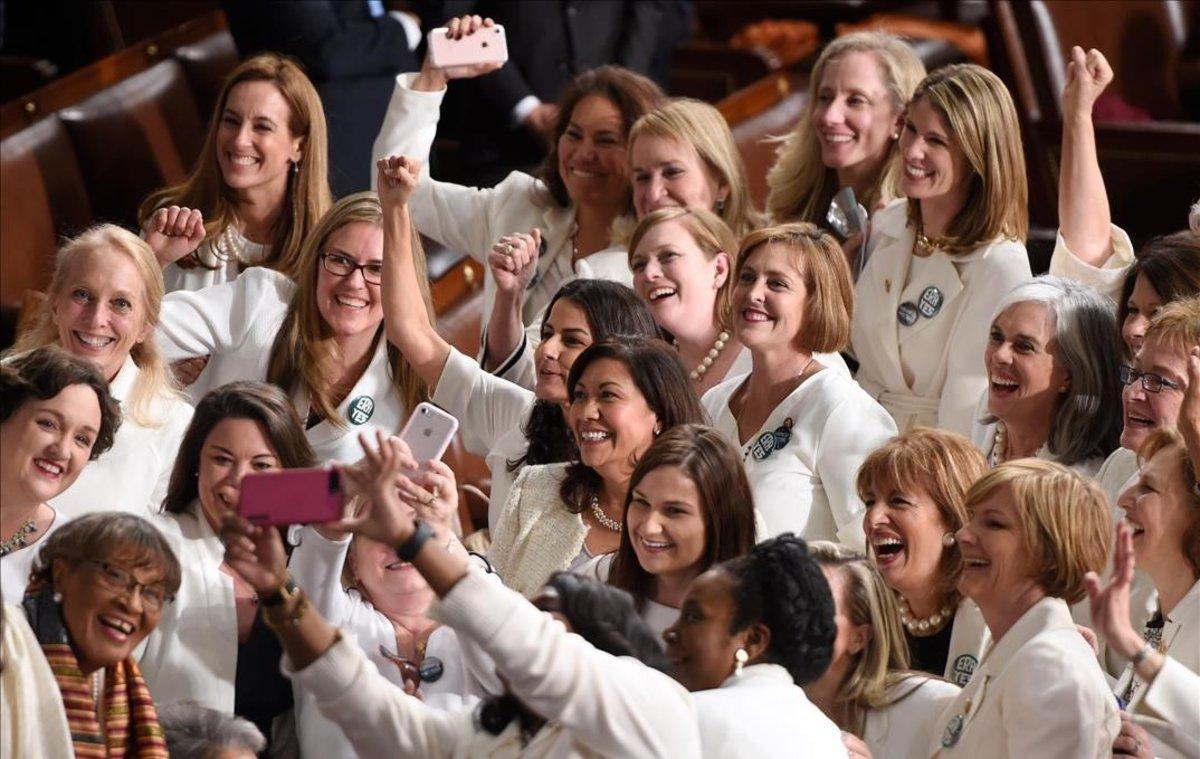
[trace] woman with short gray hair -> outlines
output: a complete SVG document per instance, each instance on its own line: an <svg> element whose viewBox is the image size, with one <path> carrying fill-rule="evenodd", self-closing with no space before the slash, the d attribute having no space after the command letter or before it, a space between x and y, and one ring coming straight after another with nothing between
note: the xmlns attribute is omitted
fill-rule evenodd
<svg viewBox="0 0 1200 759"><path fill-rule="evenodd" d="M1107 455L1117 447L1121 426L1120 384L1117 369L1121 355L1112 303L1090 287L1057 276L1040 276L1013 289L1001 302L993 319L984 357L989 383L972 436L992 467L1009 460L1033 457L1057 461L1087 476L1093 476Z"/></svg>
<svg viewBox="0 0 1200 759"><path fill-rule="evenodd" d="M177 702L160 710L159 719L164 732L172 759L252 759L267 746L265 739L256 726L248 720L205 707L195 701L188 700Z"/></svg>

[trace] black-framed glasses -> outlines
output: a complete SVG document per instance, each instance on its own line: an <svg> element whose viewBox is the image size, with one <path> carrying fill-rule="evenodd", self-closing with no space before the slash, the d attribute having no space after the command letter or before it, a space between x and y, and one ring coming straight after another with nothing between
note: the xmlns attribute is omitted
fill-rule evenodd
<svg viewBox="0 0 1200 759"><path fill-rule="evenodd" d="M346 277L358 270L362 271L363 278L367 283L377 285L381 284L383 268L383 262L377 261L360 264L347 256L337 253L327 252L319 255L325 270L339 277Z"/></svg>
<svg viewBox="0 0 1200 759"><path fill-rule="evenodd" d="M1183 389L1179 383L1165 378L1158 374L1141 372L1132 366L1122 365L1119 369L1119 378L1122 384L1127 386L1140 379L1143 389L1148 392L1159 393L1165 388L1179 390Z"/></svg>
<svg viewBox="0 0 1200 759"><path fill-rule="evenodd" d="M143 606L152 611L160 611L164 605L174 601L174 596L168 592L162 583L143 584L137 581L129 571L115 564L85 557L81 560L99 569L99 577L102 584L112 591L130 595L140 590Z"/></svg>

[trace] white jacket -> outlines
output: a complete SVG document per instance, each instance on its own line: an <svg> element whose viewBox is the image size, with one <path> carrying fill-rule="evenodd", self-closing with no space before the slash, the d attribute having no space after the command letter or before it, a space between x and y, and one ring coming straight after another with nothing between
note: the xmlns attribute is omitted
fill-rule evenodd
<svg viewBox="0 0 1200 759"><path fill-rule="evenodd" d="M497 737L477 728L471 711L440 712L409 696L385 681L345 637L305 669L296 672L285 655L282 669L302 689L312 694L323 714L340 724L360 756L481 757L668 757L684 759L701 755L696 712L691 696L676 681L630 657L616 657L596 649L508 589L497 587L478 571L471 570L440 603L438 617L490 654L513 693L534 712L552 719L524 746L515 720Z"/></svg>
<svg viewBox="0 0 1200 759"><path fill-rule="evenodd" d="M58 684L33 631L29 625L22 607L5 602L0 617L0 709L0 757L16 759L57 759L74 756L74 748Z"/></svg>
<svg viewBox="0 0 1200 759"><path fill-rule="evenodd" d="M946 666L942 676L951 683L963 688L969 682L991 642L991 636L981 612L973 601L964 598L960 602L953 621Z"/></svg>
<svg viewBox="0 0 1200 759"><path fill-rule="evenodd" d="M968 757L975 759L1034 757L1109 759L1119 728L1117 706L1094 654L1075 627L1065 601L1047 596L1032 606L989 650L968 684L947 707L936 722L928 754L941 757Z"/></svg>
<svg viewBox="0 0 1200 759"><path fill-rule="evenodd" d="M267 246L249 241L232 226L225 232L218 233L217 239L226 234L241 251L240 261L229 257L216 255L212 240L206 240L197 250L198 257L212 268L205 266L194 266L186 269L175 263L171 263L163 269L165 292L171 292L179 290L197 290L234 280L240 275L242 268L254 265L266 258L268 251Z"/></svg>
<svg viewBox="0 0 1200 759"><path fill-rule="evenodd" d="M562 209L549 199L543 183L529 175L515 171L492 189L473 188L433 180L428 173L429 154L436 132L444 92L423 92L410 89L416 74L401 74L396 77L396 85L372 152L373 161L398 153L422 160L422 178L408 204L415 228L421 233L450 248L464 252L485 265L487 254L501 235L529 232L534 227L541 229L547 252L539 260L536 276L528 288L523 309L523 322L529 324L564 282L576 277L610 279L630 286L632 278L624 248L607 248L572 264L573 248L571 239L577 228L574 205ZM489 268L485 272L483 315L485 324L491 313L496 287Z"/></svg>
<svg viewBox="0 0 1200 759"><path fill-rule="evenodd" d="M919 281L909 281L915 232L907 225L907 200L897 200L874 215L869 245L870 257L857 282L851 336L851 351L860 363L857 378L863 389L892 413L901 432L918 425L938 427L969 436L974 408L987 384L983 355L991 320L1001 299L1016 285L1032 277L1025 246L1012 240L994 240L962 255L950 256L940 251L929 255L926 275ZM901 327L896 314L901 303L919 304L923 293L935 286L942 302L932 317L917 316L913 326ZM912 372L912 379L906 379L904 366Z"/></svg>
<svg viewBox="0 0 1200 759"><path fill-rule="evenodd" d="M156 335L167 360L209 355L211 360L188 392L198 401L208 391L232 381L249 380L265 381L272 347L296 288L294 282L277 271L255 266L231 282L194 292L178 291L165 296ZM354 463L364 456L357 435L381 430L386 434L396 434L408 416L404 402L391 380L386 338L380 333L371 362L337 409L345 423L341 425L326 419L306 430L306 436L320 460ZM302 421L308 416L309 404L307 395L298 381L291 398Z"/></svg>
<svg viewBox="0 0 1200 759"><path fill-rule="evenodd" d="M1135 258L1132 243L1127 233L1121 228L1112 224L1110 241L1113 251L1101 266L1097 267L1084 263L1070 250L1060 232L1056 236L1056 241L1049 267L1049 274L1067 278L1089 285L1115 302L1120 299L1125 278Z"/></svg>
<svg viewBox="0 0 1200 759"><path fill-rule="evenodd" d="M717 688L694 693L703 757L715 759L789 759L800 755L817 759L843 759L846 755L839 728L810 701L785 668L775 664L759 664L745 667L739 675L732 675Z"/></svg>
<svg viewBox="0 0 1200 759"><path fill-rule="evenodd" d="M193 409L182 396L166 395L154 399L152 407L158 426L143 426L128 414L128 401L140 371L130 356L109 385L110 394L123 405L124 417L115 437L112 448L85 466L74 485L49 502L68 519L97 511L114 510L127 512L156 521L161 501L165 497L179 444L192 418Z"/></svg>
<svg viewBox="0 0 1200 759"><path fill-rule="evenodd" d="M568 463L526 466L515 481L492 536L488 559L507 586L527 596L531 596L540 589L554 571L567 570L584 547L588 529L580 515L569 511L559 494Z"/></svg>
<svg viewBox="0 0 1200 759"><path fill-rule="evenodd" d="M937 720L947 706L959 693L959 686L932 677L915 675L892 686L886 694L890 702L887 706L866 711L862 739L870 747L873 757L903 759L927 759L930 742L936 729L940 729Z"/></svg>
<svg viewBox="0 0 1200 759"><path fill-rule="evenodd" d="M855 486L858 469L870 453L896 434L895 424L883 408L863 392L856 382L837 370L825 369L805 380L774 409L761 428L744 443L739 438L737 422L729 408L729 400L746 379L747 375L733 377L710 389L700 400L716 429L741 451L756 507L765 520L770 536L791 531L809 540L833 540L862 550L865 542L862 527L863 504Z"/></svg>

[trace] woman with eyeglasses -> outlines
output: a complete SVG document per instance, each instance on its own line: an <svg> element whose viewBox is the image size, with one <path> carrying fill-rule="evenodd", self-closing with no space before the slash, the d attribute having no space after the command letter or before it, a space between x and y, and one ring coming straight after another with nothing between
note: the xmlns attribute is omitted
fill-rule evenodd
<svg viewBox="0 0 1200 759"><path fill-rule="evenodd" d="M96 512L70 521L48 538L41 547L22 606L59 687L59 694L41 693L40 698L61 698L76 757L135 756L146 759L167 759L167 746L156 715L154 699L133 657L134 650L157 626L165 610L171 607L181 582L181 565L162 534L146 519L122 512Z"/></svg>
<svg viewBox="0 0 1200 759"><path fill-rule="evenodd" d="M384 323L382 210L375 193L356 193L335 203L303 245L297 280L268 268L254 267L234 281L195 292L177 291L166 296L156 337L169 360L208 355L212 358L188 393L197 401L209 390L234 380L264 380L277 385L290 395L319 460L357 461L362 453L355 434L378 429L390 434L400 429L410 409L428 396L426 384L387 338ZM423 255L413 239L414 260L427 319L432 311Z"/></svg>

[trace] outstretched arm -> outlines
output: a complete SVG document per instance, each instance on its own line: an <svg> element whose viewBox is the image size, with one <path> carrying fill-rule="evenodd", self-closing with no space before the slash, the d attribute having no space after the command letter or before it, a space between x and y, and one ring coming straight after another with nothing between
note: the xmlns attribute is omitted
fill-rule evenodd
<svg viewBox="0 0 1200 759"><path fill-rule="evenodd" d="M1094 49L1085 52L1077 46L1072 48L1071 59L1067 68L1067 83L1062 96L1063 126L1058 206L1060 231L1069 249L1082 261L1096 267L1102 266L1112 251L1110 208L1099 164L1092 115L1093 104L1113 78L1112 70L1102 53Z"/></svg>

